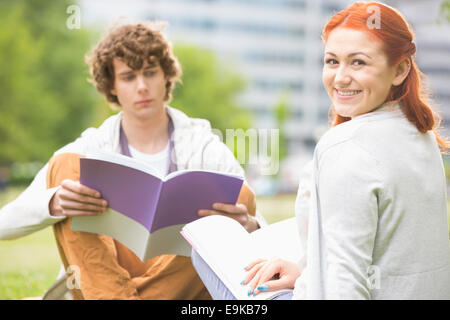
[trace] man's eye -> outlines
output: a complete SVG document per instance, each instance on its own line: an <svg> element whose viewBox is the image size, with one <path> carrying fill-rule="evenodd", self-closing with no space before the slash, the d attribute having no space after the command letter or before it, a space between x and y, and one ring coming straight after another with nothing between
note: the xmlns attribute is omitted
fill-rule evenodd
<svg viewBox="0 0 450 320"><path fill-rule="evenodd" d="M130 81L134 79L134 75L129 75L124 77L123 76L123 80L128 81Z"/></svg>
<svg viewBox="0 0 450 320"><path fill-rule="evenodd" d="M156 73L153 71L147 71L146 73L145 71L145 76L150 77L154 75Z"/></svg>

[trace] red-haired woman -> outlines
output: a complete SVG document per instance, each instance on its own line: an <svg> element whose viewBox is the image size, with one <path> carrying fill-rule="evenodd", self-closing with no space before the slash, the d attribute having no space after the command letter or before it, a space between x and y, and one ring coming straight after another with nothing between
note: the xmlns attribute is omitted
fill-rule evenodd
<svg viewBox="0 0 450 320"><path fill-rule="evenodd" d="M296 213L299 218L307 216L307 253L303 264L276 259L256 261L247 267L247 275L244 284L249 286L249 294L285 288L294 288L293 298L305 299L450 299L450 258L446 201L446 184L441 155L448 147L448 143L436 133L439 123L437 115L431 109L420 81L420 72L414 61L416 50L412 31L402 15L395 9L379 3L357 2L333 16L324 29L323 38L325 45L323 75L323 83L332 101L333 127L320 139L314 154L310 206L308 213L297 209L303 199L297 199Z"/></svg>

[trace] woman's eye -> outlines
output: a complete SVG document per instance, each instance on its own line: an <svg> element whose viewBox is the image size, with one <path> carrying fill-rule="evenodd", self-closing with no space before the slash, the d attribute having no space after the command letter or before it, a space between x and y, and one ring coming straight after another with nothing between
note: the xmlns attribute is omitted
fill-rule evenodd
<svg viewBox="0 0 450 320"><path fill-rule="evenodd" d="M324 62L326 62L326 64L334 65L338 64L338 61L335 59L328 59Z"/></svg>
<svg viewBox="0 0 450 320"><path fill-rule="evenodd" d="M153 71L148 71L144 74L148 77L150 77L154 75L156 73Z"/></svg>
<svg viewBox="0 0 450 320"><path fill-rule="evenodd" d="M353 65L358 66L365 65L366 63L362 60L357 59L353 61Z"/></svg>

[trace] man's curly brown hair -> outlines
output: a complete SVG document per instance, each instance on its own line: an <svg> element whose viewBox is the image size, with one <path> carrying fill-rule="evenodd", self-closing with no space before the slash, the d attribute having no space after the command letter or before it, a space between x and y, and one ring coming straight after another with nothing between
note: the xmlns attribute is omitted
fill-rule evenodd
<svg viewBox="0 0 450 320"><path fill-rule="evenodd" d="M91 55L86 57L86 62L89 66L89 70L92 77L91 81L100 93L104 94L107 100L115 104L120 105L116 95L112 95L111 91L114 87L114 75L113 60L116 58L124 62L133 70L137 70L141 69L146 59L149 64L159 63L167 79L165 99L166 103L172 99L172 92L176 82L180 81L182 71L177 59L173 54L171 45L167 40L162 33L162 28L165 23L155 22L144 22L146 23L128 24L113 27L99 42L93 49Z"/></svg>

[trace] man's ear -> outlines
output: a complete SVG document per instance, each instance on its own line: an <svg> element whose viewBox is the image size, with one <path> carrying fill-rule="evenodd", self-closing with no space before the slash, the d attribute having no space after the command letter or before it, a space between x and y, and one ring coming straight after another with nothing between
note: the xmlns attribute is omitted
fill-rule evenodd
<svg viewBox="0 0 450 320"><path fill-rule="evenodd" d="M110 91L111 94L117 96L117 92L115 88L112 88Z"/></svg>
<svg viewBox="0 0 450 320"><path fill-rule="evenodd" d="M409 57L400 62L398 65L397 64L395 77L392 84L395 86L397 86L401 85L408 75L410 71L412 62Z"/></svg>

